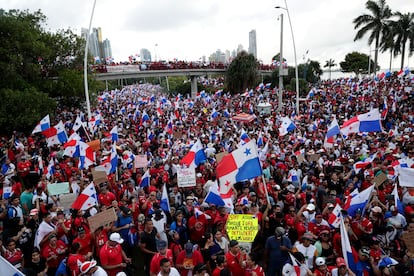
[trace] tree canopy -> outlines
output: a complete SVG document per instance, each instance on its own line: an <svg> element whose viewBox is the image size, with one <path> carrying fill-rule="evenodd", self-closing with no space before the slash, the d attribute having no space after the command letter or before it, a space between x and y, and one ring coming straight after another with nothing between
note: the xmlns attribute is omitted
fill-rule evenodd
<svg viewBox="0 0 414 276"><path fill-rule="evenodd" d="M257 83L259 77L258 72L259 64L254 55L248 53L242 50L230 64L226 73L226 84L228 91L234 94L242 92L246 89L255 87Z"/></svg>
<svg viewBox="0 0 414 276"><path fill-rule="evenodd" d="M352 72L356 74L357 75L368 72L369 62L370 57L368 55L361 53L357 52L353 52L348 54L347 54L345 58L345 61L341 62L340 61L340 65L342 72ZM374 66L374 64L371 59L371 66ZM379 70L379 66L377 66L377 70Z"/></svg>
<svg viewBox="0 0 414 276"><path fill-rule="evenodd" d="M79 106L80 102L84 101L83 74L83 61L85 41L70 30L59 30L54 33L45 31L46 18L40 10L34 12L15 10L4 11L0 9L0 52L1 56L0 61L0 88L2 95L2 107L0 111L0 117L8 120L0 120L0 128L3 132L14 130L29 130L45 115L45 111L51 111L56 107L56 103L64 103L70 106ZM91 93L98 88L98 84L90 79L90 87ZM15 103L27 103L30 108L30 114L24 107ZM13 108L19 106L19 109Z"/></svg>

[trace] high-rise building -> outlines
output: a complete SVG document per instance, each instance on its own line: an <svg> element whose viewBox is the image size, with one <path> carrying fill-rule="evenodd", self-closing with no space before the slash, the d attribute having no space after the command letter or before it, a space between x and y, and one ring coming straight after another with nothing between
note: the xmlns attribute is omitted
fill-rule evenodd
<svg viewBox="0 0 414 276"><path fill-rule="evenodd" d="M150 62L152 61L151 52L147 49L143 48L140 51L140 55L142 63L143 62Z"/></svg>
<svg viewBox="0 0 414 276"><path fill-rule="evenodd" d="M109 40L108 39L102 40L102 30L99 26L99 28L93 28L89 38L88 53L88 54L94 58L95 62L105 62L106 58L113 58L112 53L111 45ZM88 29L82 27L81 32L81 37L85 39L86 40L87 39Z"/></svg>
<svg viewBox="0 0 414 276"><path fill-rule="evenodd" d="M237 48L237 54L238 54L244 50L242 45L240 43Z"/></svg>
<svg viewBox="0 0 414 276"><path fill-rule="evenodd" d="M256 30L251 30L249 33L249 45L248 52L249 54L253 54L254 57L257 58L257 52L256 35Z"/></svg>
<svg viewBox="0 0 414 276"><path fill-rule="evenodd" d="M112 51L110 41L107 39L106 38L103 42L103 52L105 60L108 60L109 58L113 58L112 55Z"/></svg>

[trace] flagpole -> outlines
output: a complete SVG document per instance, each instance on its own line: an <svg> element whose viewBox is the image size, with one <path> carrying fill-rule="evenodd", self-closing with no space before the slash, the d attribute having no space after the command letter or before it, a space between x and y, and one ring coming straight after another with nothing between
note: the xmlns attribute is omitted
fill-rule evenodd
<svg viewBox="0 0 414 276"><path fill-rule="evenodd" d="M264 175L262 173L262 180L264 185L265 193L266 198L268 206L270 206L270 202L268 192L266 183Z"/></svg>

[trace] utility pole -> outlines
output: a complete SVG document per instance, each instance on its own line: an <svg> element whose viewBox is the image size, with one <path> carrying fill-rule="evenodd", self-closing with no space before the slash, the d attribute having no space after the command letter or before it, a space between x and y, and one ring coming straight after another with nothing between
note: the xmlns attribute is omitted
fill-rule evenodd
<svg viewBox="0 0 414 276"><path fill-rule="evenodd" d="M283 98L283 14L280 14L281 29L280 38L280 44L279 63L279 85L278 104L278 111L282 112Z"/></svg>

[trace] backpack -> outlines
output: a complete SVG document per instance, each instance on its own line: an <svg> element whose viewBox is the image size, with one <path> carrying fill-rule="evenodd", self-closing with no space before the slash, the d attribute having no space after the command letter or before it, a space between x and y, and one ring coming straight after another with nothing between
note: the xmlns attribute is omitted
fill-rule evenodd
<svg viewBox="0 0 414 276"><path fill-rule="evenodd" d="M7 214L4 220L4 228L13 228L18 226L20 221L20 217L18 217L18 213L17 209L13 206L12 205L8 205L7 208ZM11 216L10 214L11 212Z"/></svg>

